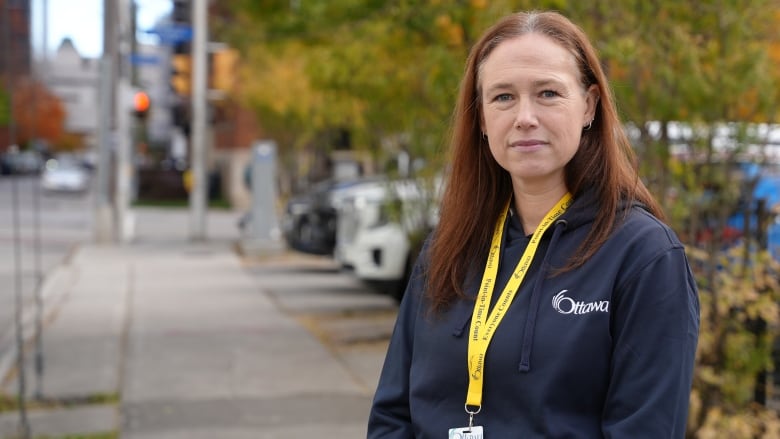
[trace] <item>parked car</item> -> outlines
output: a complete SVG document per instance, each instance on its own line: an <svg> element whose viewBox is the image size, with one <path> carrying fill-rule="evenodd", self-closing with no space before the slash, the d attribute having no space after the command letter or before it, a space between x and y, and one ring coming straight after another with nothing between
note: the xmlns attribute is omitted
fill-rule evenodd
<svg viewBox="0 0 780 439"><path fill-rule="evenodd" d="M78 161L65 159L48 159L41 175L41 186L44 191L51 192L76 193L82 193L87 191L91 180L89 170Z"/></svg>
<svg viewBox="0 0 780 439"><path fill-rule="evenodd" d="M435 198L419 181L412 180L382 181L364 183L353 187L340 205L334 257L346 269L353 271L357 278L371 285L381 292L400 300L424 238L435 224L437 217Z"/></svg>
<svg viewBox="0 0 780 439"><path fill-rule="evenodd" d="M26 150L28 151L10 151L0 155L0 175L27 175L40 173L43 167L43 159L41 154L35 151Z"/></svg>
<svg viewBox="0 0 780 439"><path fill-rule="evenodd" d="M281 223L284 239L289 247L300 252L318 255L332 255L336 246L337 224L338 211L344 199L349 196L350 190L355 187L373 181L373 177L343 180L327 180L314 185L311 190L290 199L286 206Z"/></svg>

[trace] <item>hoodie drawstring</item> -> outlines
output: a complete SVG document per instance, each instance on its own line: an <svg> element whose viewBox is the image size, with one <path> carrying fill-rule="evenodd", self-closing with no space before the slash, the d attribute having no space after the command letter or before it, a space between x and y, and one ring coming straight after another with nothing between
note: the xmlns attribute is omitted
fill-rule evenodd
<svg viewBox="0 0 780 439"><path fill-rule="evenodd" d="M550 250L554 247L562 232L566 229L568 224L565 220L558 220L555 223L552 237L545 253L538 276L535 280L533 288L531 292L529 308L522 342L520 363L519 368L519 372L530 372L530 357L533 346L534 335L541 293L541 287L546 275Z"/></svg>

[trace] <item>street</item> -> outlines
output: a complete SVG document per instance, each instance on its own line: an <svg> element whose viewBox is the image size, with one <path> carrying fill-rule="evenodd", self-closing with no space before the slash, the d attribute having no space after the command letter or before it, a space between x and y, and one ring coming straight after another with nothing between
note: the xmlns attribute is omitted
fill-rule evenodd
<svg viewBox="0 0 780 439"><path fill-rule="evenodd" d="M38 202L36 207L36 192L39 181L38 176L1 176L0 181L0 357L13 333L14 313L16 306L16 270L19 263L21 271L21 289L24 305L28 315L32 313L38 280L36 274L48 275L70 254L76 245L92 238L93 203L91 194L50 194L37 192ZM18 193L18 205L15 213L12 193L14 178ZM19 218L19 230L18 237L14 230L14 214ZM22 244L16 250L15 242ZM17 262L17 253L22 257Z"/></svg>

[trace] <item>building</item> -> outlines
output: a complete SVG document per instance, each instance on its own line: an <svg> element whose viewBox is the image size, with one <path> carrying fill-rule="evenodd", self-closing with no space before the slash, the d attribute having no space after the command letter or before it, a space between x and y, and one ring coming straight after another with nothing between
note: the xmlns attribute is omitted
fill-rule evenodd
<svg viewBox="0 0 780 439"><path fill-rule="evenodd" d="M82 57L77 50L70 39L66 38L61 43L54 55L46 61L46 65L40 67L41 79L53 94L61 100L66 109L65 132L79 137L82 143L81 147L89 149L96 145L96 136L98 120L98 88L99 60Z"/></svg>

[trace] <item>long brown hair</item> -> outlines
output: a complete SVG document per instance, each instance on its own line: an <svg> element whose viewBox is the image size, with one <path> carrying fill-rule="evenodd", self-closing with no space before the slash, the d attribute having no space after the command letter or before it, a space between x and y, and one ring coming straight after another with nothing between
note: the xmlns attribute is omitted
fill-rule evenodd
<svg viewBox="0 0 780 439"><path fill-rule="evenodd" d="M494 159L481 132L481 99L480 66L501 42L530 33L545 35L571 52L577 61L584 90L595 84L600 96L591 127L583 132L578 151L564 169L567 189L575 196L587 188L595 188L600 209L587 236L564 270L569 270L582 265L608 238L617 220L618 205L622 202L635 200L643 204L657 217L663 219L661 208L638 177L634 153L618 117L611 91L593 46L580 28L558 12L519 12L505 17L485 32L470 51L454 112L450 144L451 167L440 208L440 220L431 242L426 290L433 312L446 308L455 298L464 296L463 283L473 266L480 266L485 260L495 223L513 192L510 176Z"/></svg>

